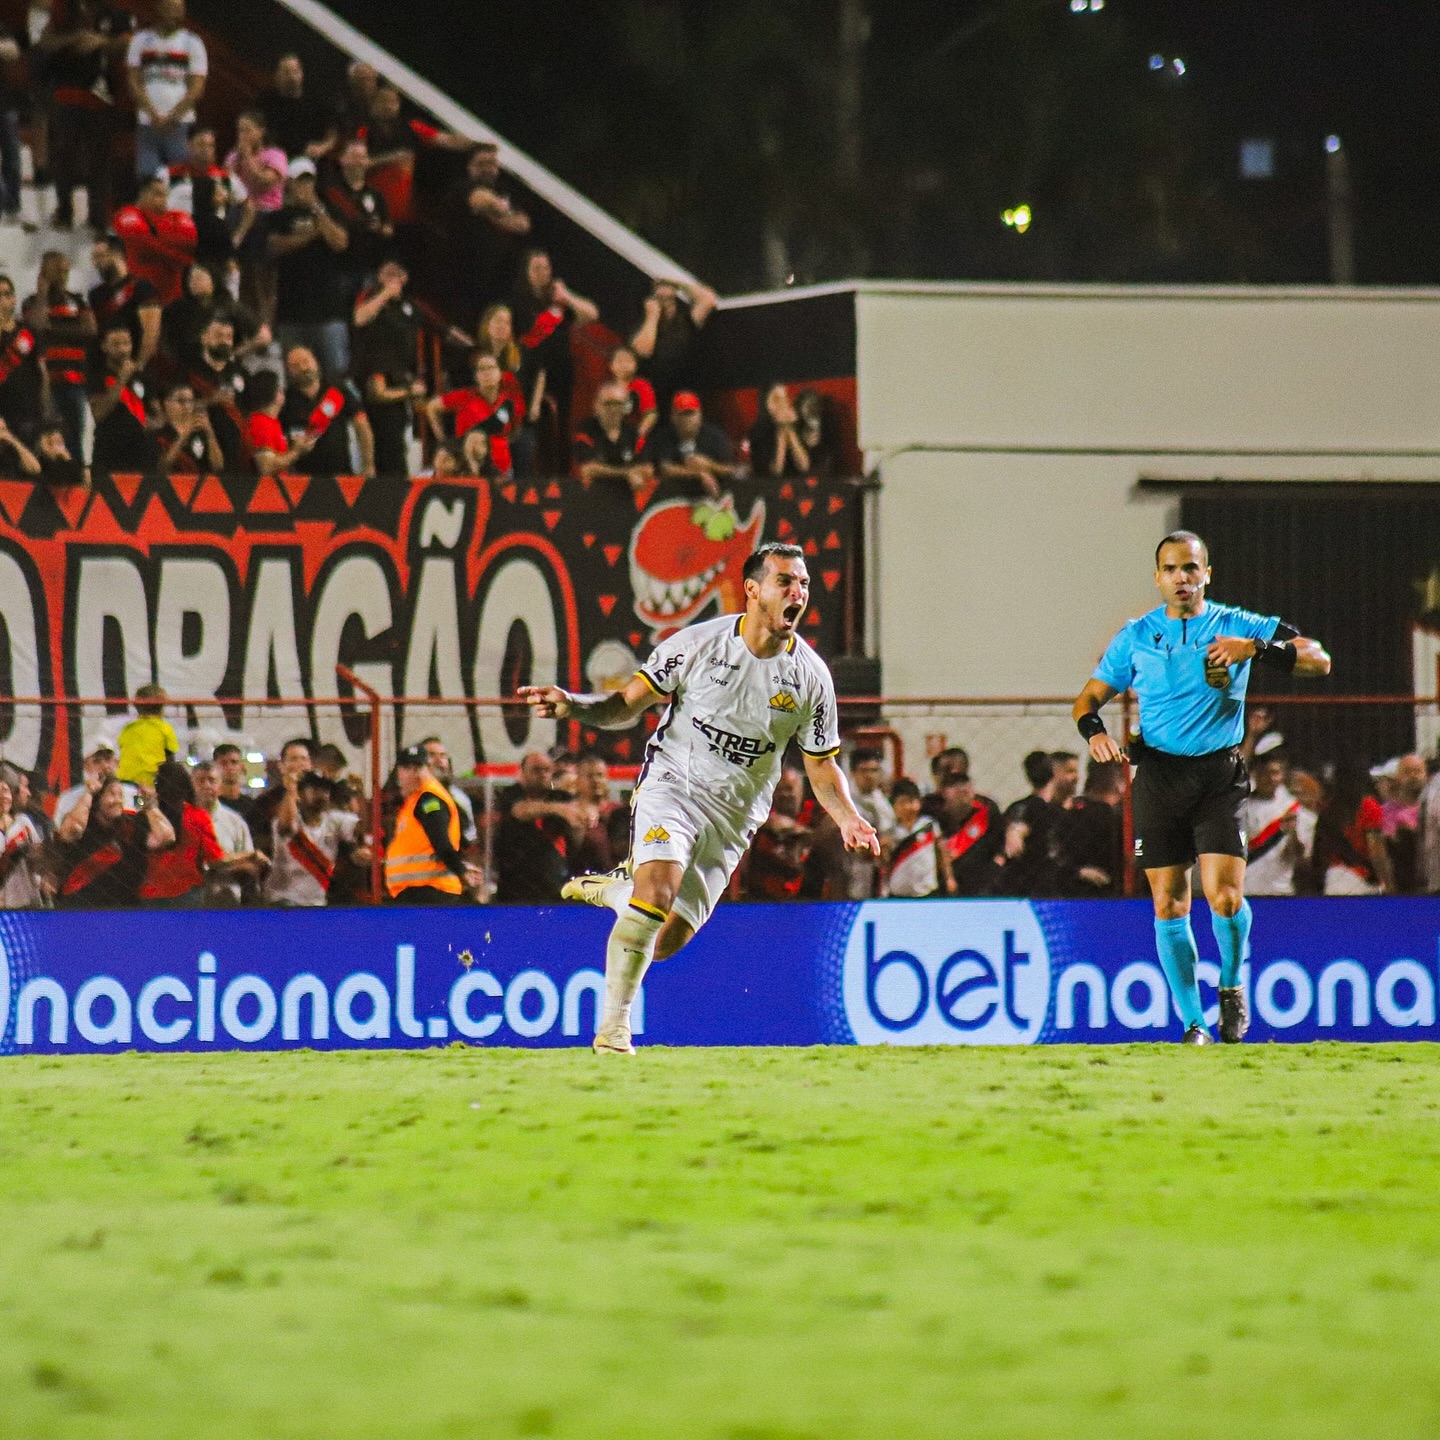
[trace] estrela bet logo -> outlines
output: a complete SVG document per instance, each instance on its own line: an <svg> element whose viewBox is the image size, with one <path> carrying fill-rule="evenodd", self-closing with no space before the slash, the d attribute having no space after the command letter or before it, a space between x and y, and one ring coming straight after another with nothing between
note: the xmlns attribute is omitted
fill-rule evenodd
<svg viewBox="0 0 1440 1440"><path fill-rule="evenodd" d="M663 826L656 824L651 827L642 838L642 843L661 843L669 841L671 837L668 831Z"/></svg>
<svg viewBox="0 0 1440 1440"><path fill-rule="evenodd" d="M770 708L787 713L794 713L798 707L795 697L785 691L781 691L770 697L769 704Z"/></svg>

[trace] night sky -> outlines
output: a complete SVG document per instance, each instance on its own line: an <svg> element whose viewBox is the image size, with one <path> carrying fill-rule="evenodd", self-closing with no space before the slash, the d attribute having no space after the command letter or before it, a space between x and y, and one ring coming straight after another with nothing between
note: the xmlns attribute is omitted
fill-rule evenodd
<svg viewBox="0 0 1440 1440"><path fill-rule="evenodd" d="M1364 284L1433 284L1440 276L1440 4L1323 0L1105 0L1102 13L1071 16L1067 0L870 0L871 34L865 54L863 155L869 193L826 192L826 69L839 0L661 4L654 0L531 0L517 7L447 5L443 46L396 0L330 0L336 10L475 111L496 129L702 275L731 291L764 283L763 213L781 211L798 281L860 272L904 277L1323 282L1328 278L1323 145L1328 133L1341 135L1354 177L1357 275ZM716 32L740 13L791 32L774 102L756 100L774 55L723 84L715 76ZM1144 227L1127 182L1151 165L1163 179L1166 243L1126 249L1124 231ZM1019 113L1053 78L1060 117L1043 142L1020 132ZM1246 136L1274 140L1274 179L1241 181L1238 148ZM1036 205L1036 226L1023 240L1000 229L999 209L1022 200ZM748 124L751 109L782 138L768 161ZM1183 58L1184 78L1149 74L1149 55ZM865 214L840 235L836 212ZM971 35L937 64L934 54L957 36ZM1116 171L1081 191L1108 159Z"/></svg>

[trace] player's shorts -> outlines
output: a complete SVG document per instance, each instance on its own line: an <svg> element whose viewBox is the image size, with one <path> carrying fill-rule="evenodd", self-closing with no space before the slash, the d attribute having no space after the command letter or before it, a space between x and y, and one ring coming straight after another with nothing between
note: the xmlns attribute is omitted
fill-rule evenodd
<svg viewBox="0 0 1440 1440"><path fill-rule="evenodd" d="M712 913L748 846L752 830L747 818L709 809L680 788L658 780L648 780L636 790L632 804L631 868L652 861L674 861L685 869L672 911L698 931Z"/></svg>
<svg viewBox="0 0 1440 1440"><path fill-rule="evenodd" d="M1247 852L1239 811L1250 790L1247 769L1238 749L1232 748L1200 756L1177 756L1145 747L1140 750L1132 793L1136 864L1144 870L1191 864L1200 854L1221 854L1243 858Z"/></svg>

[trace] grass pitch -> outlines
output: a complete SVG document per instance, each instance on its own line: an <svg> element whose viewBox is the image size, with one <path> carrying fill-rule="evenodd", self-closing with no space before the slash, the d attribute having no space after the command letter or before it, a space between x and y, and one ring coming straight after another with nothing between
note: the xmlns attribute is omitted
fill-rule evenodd
<svg viewBox="0 0 1440 1440"><path fill-rule="evenodd" d="M674 1437L678 1440L799 1440L803 1437L1415 1437L1440 1435L1440 1047L1301 1047L978 1050L643 1051L633 1062L511 1050L0 1060L0 1438L76 1437Z"/></svg>

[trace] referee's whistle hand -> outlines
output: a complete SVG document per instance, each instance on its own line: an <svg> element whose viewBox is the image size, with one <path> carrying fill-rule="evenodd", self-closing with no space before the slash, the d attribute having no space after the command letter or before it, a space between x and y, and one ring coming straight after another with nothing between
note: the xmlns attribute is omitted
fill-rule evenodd
<svg viewBox="0 0 1440 1440"><path fill-rule="evenodd" d="M1102 733L1092 737L1089 741L1089 751L1092 759L1098 763L1107 763L1121 760L1125 758L1123 750L1109 734Z"/></svg>
<svg viewBox="0 0 1440 1440"><path fill-rule="evenodd" d="M1207 650L1207 660L1212 665L1223 665L1228 666L1249 661L1254 657L1256 649L1254 641L1250 638L1230 636L1219 636L1212 641Z"/></svg>

